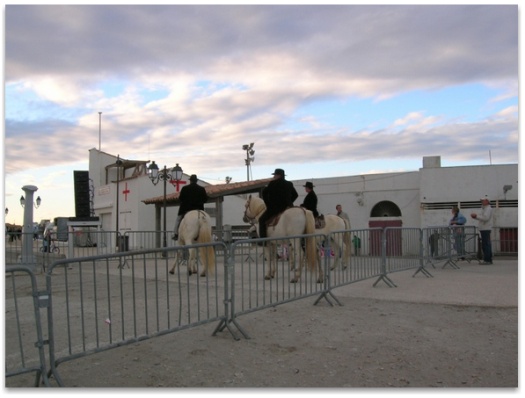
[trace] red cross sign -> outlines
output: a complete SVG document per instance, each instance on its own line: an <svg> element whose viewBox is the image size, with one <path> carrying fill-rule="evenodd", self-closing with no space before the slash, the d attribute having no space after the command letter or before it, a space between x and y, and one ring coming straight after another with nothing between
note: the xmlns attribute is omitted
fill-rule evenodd
<svg viewBox="0 0 525 398"><path fill-rule="evenodd" d="M129 192L130 194L130 190L129 190L127 185L128 185L126 181L125 190L121 192L125 195L125 201L127 201L127 196Z"/></svg>
<svg viewBox="0 0 525 398"><path fill-rule="evenodd" d="M169 182L176 187L176 191L179 192L180 188L180 185L182 185L186 184L186 181L181 180L177 180L171 179Z"/></svg>

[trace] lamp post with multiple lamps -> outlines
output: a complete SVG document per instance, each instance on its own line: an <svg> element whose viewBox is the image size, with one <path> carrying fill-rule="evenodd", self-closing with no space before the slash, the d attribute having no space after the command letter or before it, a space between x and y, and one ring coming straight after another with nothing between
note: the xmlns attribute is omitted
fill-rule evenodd
<svg viewBox="0 0 525 398"><path fill-rule="evenodd" d="M167 228L166 223L166 188L168 180L173 185L175 185L174 182L176 183L181 181L183 175L183 171L177 162L175 167L171 169L169 174L166 165L159 174L159 166L153 161L148 167L148 174L150 179L154 185L158 184L161 179L163 182L163 248L167 247L167 243L166 232ZM165 253L162 254L165 256Z"/></svg>
<svg viewBox="0 0 525 398"><path fill-rule="evenodd" d="M38 208L41 203L41 198L37 197L35 204L33 199L34 193L39 189L35 186L31 185L22 186L22 190L26 193L24 198L23 194L20 199L20 203L24 210L24 220L22 232L22 250L20 262L23 264L36 269L36 260L33 251L33 236L34 232L33 217L33 208ZM6 215L8 211L6 207Z"/></svg>
<svg viewBox="0 0 525 398"><path fill-rule="evenodd" d="M118 251L122 250L119 239L119 192L120 172L120 168L123 163L119 156L120 155L117 155L117 159L115 163L117 168L116 194L116 246L118 247Z"/></svg>
<svg viewBox="0 0 525 398"><path fill-rule="evenodd" d="M246 156L245 163L247 167L247 181L251 180L250 179L250 166L253 161L254 161L254 157L253 156L255 152L253 149L254 143L250 143L249 145L247 144L243 145L242 148L246 152Z"/></svg>

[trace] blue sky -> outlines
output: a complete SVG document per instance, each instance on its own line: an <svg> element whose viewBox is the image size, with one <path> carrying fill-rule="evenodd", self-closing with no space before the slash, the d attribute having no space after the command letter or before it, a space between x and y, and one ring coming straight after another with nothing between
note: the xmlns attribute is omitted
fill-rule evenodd
<svg viewBox="0 0 525 398"><path fill-rule="evenodd" d="M144 6L31 6L9 5L5 7L4 123L4 201L9 210L6 221L22 224L22 209L19 203L23 185L36 185L43 204L35 211L34 220L74 215L73 170L88 170L88 151L99 144L99 115L101 111L101 150L129 159L150 160L172 168L178 162L187 174L196 174L208 183L222 183L227 175L235 181L246 181L244 144L255 142L251 178L268 178L276 167L284 168L290 180L330 177L420 169L423 156L441 155L442 166L518 163L518 5L307 6L303 5L229 6L192 5Z"/></svg>

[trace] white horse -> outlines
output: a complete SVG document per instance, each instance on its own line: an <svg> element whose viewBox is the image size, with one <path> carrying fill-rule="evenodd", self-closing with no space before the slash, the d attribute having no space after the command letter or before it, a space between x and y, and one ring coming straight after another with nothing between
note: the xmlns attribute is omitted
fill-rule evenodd
<svg viewBox="0 0 525 398"><path fill-rule="evenodd" d="M315 234L315 221L312 212L299 207L293 207L284 211L281 215L277 224L273 226L268 226L267 233L269 238L284 238L290 236L310 234ZM244 221L256 220L257 231L259 234L259 219L266 210L265 202L260 198L250 195L245 204ZM303 252L301 249L301 238L292 238L294 241L290 249L289 256L292 266L295 270L294 278L291 279L291 283L295 283L299 281L303 264ZM323 272L317 260L317 252L316 248L315 237L305 238L305 259L308 264L309 269L313 272L318 265L318 283L323 282L324 278ZM272 279L275 275L277 253L276 242L268 241L265 244L265 256L270 262L270 267L264 279ZM294 267L296 249L298 249L300 256L300 267Z"/></svg>
<svg viewBox="0 0 525 398"><path fill-rule="evenodd" d="M333 250L335 258L335 263L331 266L331 270L335 269L340 264L342 259L344 270L349 264L351 253L351 237L348 231L351 227L349 221L333 214L324 215L325 224L323 228L316 229L316 233L327 235L331 236L331 247ZM317 240L319 246L321 245L323 237L318 237Z"/></svg>
<svg viewBox="0 0 525 398"><path fill-rule="evenodd" d="M178 241L178 245L191 245L197 243L212 243L212 235L211 218L205 211L199 210L192 210L185 214L179 226L178 233L179 236ZM213 272L215 265L215 248L210 244L209 246L202 246L198 248L189 248L188 270L188 274L198 273L198 265L197 250L199 250L199 255L200 259L204 264L204 269L199 276L205 277L208 272ZM175 262L172 268L169 272L173 274L183 252L179 251Z"/></svg>

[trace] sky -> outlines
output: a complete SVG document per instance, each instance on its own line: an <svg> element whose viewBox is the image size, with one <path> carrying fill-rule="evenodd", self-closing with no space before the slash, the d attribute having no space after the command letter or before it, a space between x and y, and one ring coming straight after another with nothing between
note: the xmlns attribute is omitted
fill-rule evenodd
<svg viewBox="0 0 525 398"><path fill-rule="evenodd" d="M186 174L197 174L200 179L212 184L223 183L228 176L235 182L270 177L275 168L284 168L290 181L375 173L419 170L424 156L441 156L442 167L518 163L518 5L342 5L230 5L151 5L74 5L70 6L4 5L4 203L9 210L5 222L23 224L23 210L19 203L23 185L36 185L43 204L34 211L34 221L75 215L73 171L88 170L89 149L95 148L126 159L155 161L160 167L180 165ZM252 167L247 170L243 145L254 142Z"/></svg>

